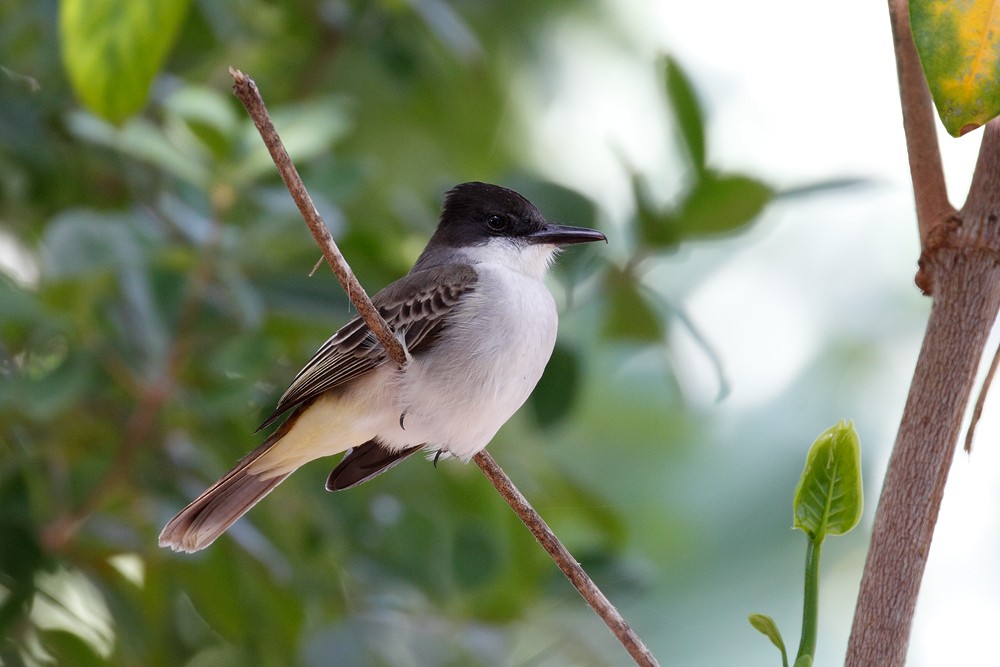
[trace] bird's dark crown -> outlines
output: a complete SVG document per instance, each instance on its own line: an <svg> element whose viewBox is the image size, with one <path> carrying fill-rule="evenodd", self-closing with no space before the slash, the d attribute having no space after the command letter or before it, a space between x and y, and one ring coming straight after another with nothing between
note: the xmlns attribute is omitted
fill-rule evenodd
<svg viewBox="0 0 1000 667"><path fill-rule="evenodd" d="M479 182L469 182L455 186L446 194L441 218L432 242L453 247L482 244L495 237L515 238L529 235L541 229L547 222L534 205L517 192L500 186Z"/></svg>

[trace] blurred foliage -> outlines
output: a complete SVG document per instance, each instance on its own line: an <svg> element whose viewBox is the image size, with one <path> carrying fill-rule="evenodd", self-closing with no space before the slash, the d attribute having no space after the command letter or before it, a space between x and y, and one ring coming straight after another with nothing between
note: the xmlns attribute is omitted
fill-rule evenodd
<svg viewBox="0 0 1000 667"><path fill-rule="evenodd" d="M207 552L182 557L156 548L156 535L166 519L258 442L250 435L297 369L349 313L346 299L327 271L306 275L319 257L249 120L229 91L228 64L254 76L321 212L363 283L373 291L406 272L433 228L444 189L471 179L499 181L525 193L552 219L601 227L602 211L589 197L535 176L516 148L520 137L504 123L518 67L529 67L549 28L564 19L595 17L588 2L231 2L150 3L147 16L133 3L62 1L0 4L0 241L21 268L0 273L0 664L146 665L507 664L510 656L569 664L601 663L621 650L595 626L544 612L555 600L574 609L583 604L501 501L471 467L410 463L377 482L333 498L322 490L323 471L310 467L293 477ZM623 359L664 345L672 312L643 285L648 268L683 243L745 230L775 193L745 174L719 173L706 163L706 136L697 94L675 61L658 63L688 161L688 185L674 202L657 201L642 174L633 174L635 213L616 249L573 249L559 263L560 299L604 338L563 339L529 406L500 436L503 463L584 564L615 593L641 594L645 581L624 514L607 500L632 491L642 443L657 442L645 464L665 467L664 433L691 430L672 384L652 398L633 386L600 404L617 419L584 407L595 390L593 350L602 345ZM610 428L626 434L597 487L574 467L554 464L562 442L608 440ZM631 513L651 528L643 539L682 538L692 527L646 506ZM663 568L678 554L663 546Z"/></svg>

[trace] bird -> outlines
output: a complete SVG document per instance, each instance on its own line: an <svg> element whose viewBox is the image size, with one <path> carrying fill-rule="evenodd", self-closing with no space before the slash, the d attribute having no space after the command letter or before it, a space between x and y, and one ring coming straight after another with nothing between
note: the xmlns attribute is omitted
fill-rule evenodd
<svg viewBox="0 0 1000 667"><path fill-rule="evenodd" d="M409 273L378 292L371 301L409 352L410 360L402 369L392 361L361 317L354 317L323 344L294 378L258 431L269 427L287 412L289 416L265 441L167 523L159 536L160 546L191 553L207 547L286 478L304 464L323 457L345 454L327 478L326 489L336 491L351 488L383 473L417 451L466 461L485 448L504 423L520 408L538 382L555 346L558 322L556 306L544 278L558 250L572 244L608 240L600 231L548 222L533 204L512 189L480 182L458 184L446 193L437 227Z"/></svg>

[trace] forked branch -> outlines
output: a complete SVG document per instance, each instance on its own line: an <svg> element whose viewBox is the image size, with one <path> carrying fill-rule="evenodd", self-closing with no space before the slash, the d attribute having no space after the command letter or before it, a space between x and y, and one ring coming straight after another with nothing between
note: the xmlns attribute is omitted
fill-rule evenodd
<svg viewBox="0 0 1000 667"><path fill-rule="evenodd" d="M1000 228L1000 119L986 124L979 159L965 205L958 212L948 203L936 135L935 117L929 91L912 38L906 0L888 1L895 43L904 125L919 226L921 253L917 284L926 294L933 294L933 307L878 504L846 658L848 667L875 665L893 667L905 664L913 616L948 475L986 340L1000 309Z"/></svg>

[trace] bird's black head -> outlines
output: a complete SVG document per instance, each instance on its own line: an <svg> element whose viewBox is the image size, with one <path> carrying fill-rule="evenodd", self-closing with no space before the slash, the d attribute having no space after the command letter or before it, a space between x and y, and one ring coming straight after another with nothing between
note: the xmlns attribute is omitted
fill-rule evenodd
<svg viewBox="0 0 1000 667"><path fill-rule="evenodd" d="M534 205L515 191L495 185L478 182L470 182L455 186L446 194L440 221L432 241L450 247L481 245L496 237L523 237L541 229L547 222Z"/></svg>
<svg viewBox="0 0 1000 667"><path fill-rule="evenodd" d="M494 238L521 240L526 244L542 244L561 245L607 239L599 232L583 228L570 227L548 223L536 207L523 196L512 190L500 186L478 182L470 182L455 186L446 195L439 225L429 244L453 248L484 245Z"/></svg>

